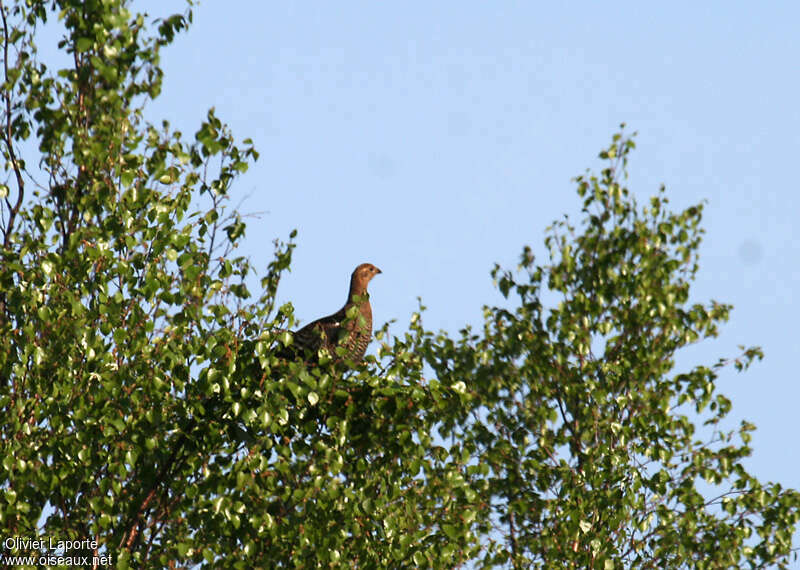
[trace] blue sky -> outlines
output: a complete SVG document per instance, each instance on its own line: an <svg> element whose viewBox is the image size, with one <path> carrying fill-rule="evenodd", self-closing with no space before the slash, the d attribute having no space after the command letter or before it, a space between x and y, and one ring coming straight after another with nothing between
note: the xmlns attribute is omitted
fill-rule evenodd
<svg viewBox="0 0 800 570"><path fill-rule="evenodd" d="M749 466L758 477L800 489L800 455L794 447L800 428L798 372L800 306L793 297L800 281L797 222L800 206L795 172L800 148L800 53L797 36L800 4L785 2L634 3L412 2L276 3L204 2L196 9L194 26L164 53L165 87L149 115L167 119L191 136L211 105L239 138L252 137L262 158L234 187L234 202L245 199L241 210L263 213L249 223L245 251L262 268L270 261L271 241L299 229L295 261L279 292L282 301L292 300L303 323L333 311L343 303L350 271L361 261L373 262L385 271L370 285L376 322L398 319L393 332L402 333L419 295L427 307L426 326L455 332L464 325L480 323L482 305L502 302L488 275L494 261L513 268L523 245L530 244L544 261L544 227L564 213L576 216L580 207L570 178L600 164L595 157L623 121L639 135L630 166L629 188L643 201L663 183L675 209L707 199L701 269L693 299L728 301L736 307L720 338L693 348L683 361L712 363L737 353L736 345L762 345L767 357L745 374L723 373L717 386L733 400L732 424L746 418L758 425Z"/></svg>

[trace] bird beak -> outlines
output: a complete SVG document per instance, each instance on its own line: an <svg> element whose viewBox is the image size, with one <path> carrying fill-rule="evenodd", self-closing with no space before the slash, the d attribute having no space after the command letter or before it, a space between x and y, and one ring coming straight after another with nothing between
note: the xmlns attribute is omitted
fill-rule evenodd
<svg viewBox="0 0 800 570"><path fill-rule="evenodd" d="M383 272L378 268L376 267L377 274L381 274Z"/></svg>

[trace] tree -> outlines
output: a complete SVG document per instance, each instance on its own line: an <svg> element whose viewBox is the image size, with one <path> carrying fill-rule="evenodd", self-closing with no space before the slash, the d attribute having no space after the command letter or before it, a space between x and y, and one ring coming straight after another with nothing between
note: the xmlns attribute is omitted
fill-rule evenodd
<svg viewBox="0 0 800 570"><path fill-rule="evenodd" d="M664 188L641 209L623 184L633 140L618 133L599 157L607 162L599 177L588 173L575 179L583 203L581 228L577 229L566 219L553 224L545 240L550 262L538 266L529 247L522 252L518 274L496 267L493 274L504 297L517 299L515 308L485 307L485 325L479 334L466 328L455 342L444 334L425 340L425 354L439 381L451 385L469 378L470 398L463 415L445 423L443 433L476 462L469 483L482 492L485 501L478 526L488 545L480 559L488 565L505 563L515 567L653 568L783 567L798 554L790 547L800 510L800 494L776 484L763 484L745 471L741 460L749 455L752 424L743 421L737 431L720 428L732 403L717 391L716 380L726 365L741 371L763 356L759 347L744 348L738 357L676 373L675 354L683 347L717 335L719 324L728 319L730 305L690 303L690 286L698 270L702 204L677 212L669 211ZM542 300L557 298L548 308Z"/></svg>
<svg viewBox="0 0 800 570"><path fill-rule="evenodd" d="M725 305L688 305L689 286L697 267L701 207L670 213L663 192L641 210L621 184L631 140L618 135L603 156L610 164L601 176L577 179L586 219L581 232L561 221L549 233L550 264L536 265L530 249L523 251L522 274L494 269L500 291L518 299L512 308L486 308L483 331L466 328L458 338L426 331L418 313L400 338L381 328L378 355L351 369L324 355L312 366L278 357L293 320L291 306L275 307L281 273L290 266L295 236L276 242L274 256L260 277L261 296L250 293L256 269L235 251L245 234L245 219L227 204L233 182L259 156L248 139L239 144L211 110L190 142L165 122L156 127L145 120L145 108L161 89L160 51L191 24L192 9L150 23L124 0L0 1L3 30L2 150L7 176L2 182L2 264L0 268L0 523L4 536L85 541L67 552L44 550L45 555L110 556L117 567L200 566L246 568L264 566L450 567L465 564L584 567L781 564L789 560L800 495L753 479L741 466L752 426L744 423L737 434L715 431L708 442L696 442L699 421L715 428L731 406L715 389L715 376L727 363L743 370L761 351L747 348L740 358L673 374L675 351L714 333L731 308ZM71 57L67 68L52 70L36 50L37 30L57 16L66 30L59 47ZM21 541L1 554L41 555L42 550ZM564 297L560 305L547 307L544 286Z"/></svg>
<svg viewBox="0 0 800 570"><path fill-rule="evenodd" d="M474 540L449 494L432 491L452 488L453 467L427 455L431 438L417 409L432 407L432 393L418 387L421 364L386 364L383 374L403 375L404 383L393 384L376 375L374 362L347 377L331 363L311 369L277 359L275 326L292 325L290 308L273 312L279 276L289 264L293 243L276 243L275 256L262 279L263 295L253 299L245 281L253 271L247 260L233 255L246 230L242 216L225 208L230 185L257 155L248 139L240 147L212 111L189 143L165 122L159 128L144 121L144 106L161 91L160 51L191 23L191 10L147 24L145 16L131 12L125 0L2 3L4 71L2 144L8 179L3 183L0 360L3 458L0 476L3 500L0 516L4 536L97 541L67 553L77 556L110 555L118 568L193 563L250 568L256 560L269 566L347 560L366 566L429 561L437 566L465 559ZM35 31L57 13L66 31L59 46L70 55L71 65L53 72L38 56ZM32 136L38 145L38 160L24 160ZM7 554L39 554L23 544Z"/></svg>

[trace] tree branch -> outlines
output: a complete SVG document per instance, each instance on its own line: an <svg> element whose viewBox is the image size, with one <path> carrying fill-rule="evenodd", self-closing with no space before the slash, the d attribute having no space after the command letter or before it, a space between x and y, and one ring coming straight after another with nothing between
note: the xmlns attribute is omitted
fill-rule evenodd
<svg viewBox="0 0 800 570"><path fill-rule="evenodd" d="M6 88L3 95L6 118L2 138L7 148L8 154L17 183L18 189L16 204L12 205L7 196L5 200L9 211L8 223L4 229L4 250L10 246L15 219L21 207L24 197L24 182L18 159L14 148L12 134L12 94L11 89ZM3 41L3 55L4 81L8 86L9 76L8 60L9 42L9 35L5 4L0 0L0 15L2 22L4 36Z"/></svg>

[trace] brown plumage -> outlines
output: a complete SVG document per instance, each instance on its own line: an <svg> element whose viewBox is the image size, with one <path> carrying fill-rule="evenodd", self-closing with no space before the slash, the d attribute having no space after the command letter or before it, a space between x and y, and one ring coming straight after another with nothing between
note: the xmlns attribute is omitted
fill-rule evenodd
<svg viewBox="0 0 800 570"><path fill-rule="evenodd" d="M381 273L380 269L368 262L357 266L351 275L349 291L346 302L340 310L328 316L315 320L293 333L293 343L280 353L285 357L294 357L299 351L306 355L306 359L315 359L318 351L323 348L327 349L336 361L347 360L358 363L362 360L372 336L372 313L367 288L370 281L374 276ZM346 352L342 358L336 354L336 346L344 347ZM355 312L350 310L355 307Z"/></svg>

